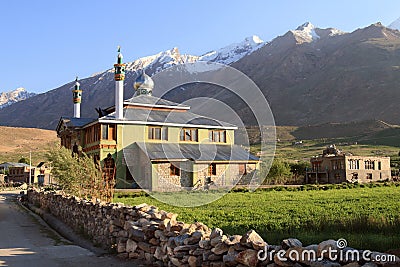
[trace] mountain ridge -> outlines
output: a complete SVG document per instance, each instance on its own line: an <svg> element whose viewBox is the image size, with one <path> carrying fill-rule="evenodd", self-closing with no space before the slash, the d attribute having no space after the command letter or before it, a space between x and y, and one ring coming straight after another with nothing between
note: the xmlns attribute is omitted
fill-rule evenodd
<svg viewBox="0 0 400 267"><path fill-rule="evenodd" d="M383 26L380 22L348 33L332 28L321 29L307 22L294 30L290 30L268 42L253 40L254 46L250 46L238 60L232 61L230 65L249 76L259 87L269 102L275 117L277 125L308 125L335 122L358 121L374 119L386 121L395 124L399 124L400 113L395 100L400 98L400 93L395 89L400 83L400 32ZM35 127L53 129L62 115L72 115L72 105L71 94L72 82L58 88L27 100L22 104L16 103L0 111L0 120L3 125ZM94 108L112 106L114 99L114 84L113 71L110 69L80 80L83 91L82 117L96 117ZM179 64L198 61L201 56L181 55L177 47L155 55L139 59L128 63L124 93L125 99L131 97L134 93L132 85L139 69L144 68L147 74L152 75L167 67ZM213 97L219 92L223 101L235 109L247 125L254 125L254 120L248 116L249 108L237 102L237 98L222 89L209 86L185 86L185 93L172 93L165 97L172 101L181 102L198 97ZM203 110L206 114L218 116L213 109ZM215 62L226 59L220 56ZM9 114L16 114L11 121Z"/></svg>

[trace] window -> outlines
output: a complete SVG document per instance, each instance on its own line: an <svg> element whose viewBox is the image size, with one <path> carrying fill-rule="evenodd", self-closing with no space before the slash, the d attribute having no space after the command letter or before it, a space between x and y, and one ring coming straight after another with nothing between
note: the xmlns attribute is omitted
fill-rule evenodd
<svg viewBox="0 0 400 267"><path fill-rule="evenodd" d="M239 175L246 175L247 173L247 171L246 164L239 164Z"/></svg>
<svg viewBox="0 0 400 267"><path fill-rule="evenodd" d="M333 160L332 163L332 169L334 170L338 170L343 169L343 161L339 160Z"/></svg>
<svg viewBox="0 0 400 267"><path fill-rule="evenodd" d="M367 173L366 178L367 179L372 180L372 173Z"/></svg>
<svg viewBox="0 0 400 267"><path fill-rule="evenodd" d="M209 130L209 140L212 142L217 142L226 143L226 130Z"/></svg>
<svg viewBox="0 0 400 267"><path fill-rule="evenodd" d="M312 162L312 171L316 172L321 171L321 162Z"/></svg>
<svg viewBox="0 0 400 267"><path fill-rule="evenodd" d="M183 141L192 141L197 142L198 140L198 130L193 128L182 128L180 134L180 140Z"/></svg>
<svg viewBox="0 0 400 267"><path fill-rule="evenodd" d="M157 127L149 126L148 129L148 139L159 140L168 140L168 128L166 127Z"/></svg>
<svg viewBox="0 0 400 267"><path fill-rule="evenodd" d="M369 170L373 170L374 168L374 161L370 160L366 160L368 161L364 161L365 165L365 169Z"/></svg>
<svg viewBox="0 0 400 267"><path fill-rule="evenodd" d="M380 160L378 163L378 170L381 170L382 168Z"/></svg>
<svg viewBox="0 0 400 267"><path fill-rule="evenodd" d="M170 175L173 176L180 176L180 168L178 167L177 163L172 164L171 162L170 167Z"/></svg>
<svg viewBox="0 0 400 267"><path fill-rule="evenodd" d="M101 128L100 124L96 124L85 129L85 144L87 144L95 142L100 140L100 136ZM69 139L67 143L71 142L70 141ZM68 147L72 147L70 145L70 143Z"/></svg>
<svg viewBox="0 0 400 267"><path fill-rule="evenodd" d="M353 160L351 159L348 161L349 165L349 169L359 169L359 160Z"/></svg>
<svg viewBox="0 0 400 267"><path fill-rule="evenodd" d="M208 171L208 175L210 176L215 175L213 176L217 175L216 167L216 163L213 163L209 165Z"/></svg>
<svg viewBox="0 0 400 267"><path fill-rule="evenodd" d="M102 127L102 139L104 140L108 140L108 125L106 124L102 124L101 129Z"/></svg>
<svg viewBox="0 0 400 267"><path fill-rule="evenodd" d="M102 140L116 140L116 125L114 124L102 124L101 127L101 132Z"/></svg>

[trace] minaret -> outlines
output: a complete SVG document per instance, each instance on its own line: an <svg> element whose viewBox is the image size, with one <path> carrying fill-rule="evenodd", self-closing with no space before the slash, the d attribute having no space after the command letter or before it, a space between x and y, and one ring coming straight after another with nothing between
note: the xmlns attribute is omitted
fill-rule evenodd
<svg viewBox="0 0 400 267"><path fill-rule="evenodd" d="M122 64L122 55L120 51L120 47L118 45L118 55L117 64L114 64L115 72L115 82L116 80L115 87L115 118L118 119L123 119L123 85L125 77L125 72L126 64Z"/></svg>
<svg viewBox="0 0 400 267"><path fill-rule="evenodd" d="M80 108L82 95L82 91L80 88L80 84L78 81L78 77L76 77L74 89L72 90L73 96L74 109L74 113L73 117L76 118L80 118Z"/></svg>

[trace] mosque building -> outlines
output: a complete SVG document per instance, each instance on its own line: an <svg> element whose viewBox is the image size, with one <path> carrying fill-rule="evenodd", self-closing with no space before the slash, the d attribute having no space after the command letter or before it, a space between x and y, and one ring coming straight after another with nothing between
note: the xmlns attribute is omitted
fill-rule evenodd
<svg viewBox="0 0 400 267"><path fill-rule="evenodd" d="M78 153L78 147L101 164L115 180L117 188L141 188L153 191L170 191L188 189L200 184L206 184L211 181L218 187L229 187L241 181L247 181L256 175L259 165L259 159L248 152L240 146L234 144L234 133L237 127L231 124L192 113L189 106L172 102L167 100L152 96L154 82L143 70L134 83L135 94L132 98L124 100L123 91L126 67L119 49L117 61L114 65L115 93L115 105L99 112L99 118L80 118L82 92L77 78L73 91L74 112L72 117L61 117L56 130L62 146Z"/></svg>

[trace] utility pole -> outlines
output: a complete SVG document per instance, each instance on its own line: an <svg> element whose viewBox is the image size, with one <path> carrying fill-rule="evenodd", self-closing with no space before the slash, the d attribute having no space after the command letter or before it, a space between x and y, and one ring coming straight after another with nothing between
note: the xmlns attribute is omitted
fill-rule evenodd
<svg viewBox="0 0 400 267"><path fill-rule="evenodd" d="M31 154L31 150L30 152L30 157L29 172L29 176L28 180L29 178L29 183L28 183L30 186L31 182L31 174L32 170L31 161L32 163Z"/></svg>

